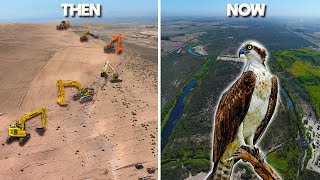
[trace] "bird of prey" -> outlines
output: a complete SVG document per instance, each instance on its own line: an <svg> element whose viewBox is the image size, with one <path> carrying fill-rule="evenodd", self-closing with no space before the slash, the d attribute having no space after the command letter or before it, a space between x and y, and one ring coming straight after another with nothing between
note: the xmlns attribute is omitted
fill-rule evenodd
<svg viewBox="0 0 320 180"><path fill-rule="evenodd" d="M278 90L278 81L276 77L271 74L266 66L265 62L267 58L267 53L265 48L257 42L246 42L239 50L239 57L245 55L246 63L240 76L224 93L221 98L215 113L214 135L213 146L213 160L214 164L212 172L206 179L230 179L231 174L235 160L229 160L232 156L234 151L241 147L256 149L255 145L261 137L266 129L275 111L277 102Z"/></svg>

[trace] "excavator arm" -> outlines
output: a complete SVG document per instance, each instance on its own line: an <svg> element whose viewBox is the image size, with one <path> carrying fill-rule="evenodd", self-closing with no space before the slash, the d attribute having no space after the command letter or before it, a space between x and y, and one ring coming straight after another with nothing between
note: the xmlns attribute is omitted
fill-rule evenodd
<svg viewBox="0 0 320 180"><path fill-rule="evenodd" d="M40 114L42 114L42 127L45 128L46 128L46 107L41 108L43 109L37 109L27 114L26 114L20 118L19 122L21 129L25 130L25 121L26 121Z"/></svg>
<svg viewBox="0 0 320 180"><path fill-rule="evenodd" d="M81 94L81 89L82 91L83 87L79 82L71 80L64 81L60 80L57 80L58 97L57 100L58 104L62 105L63 106L67 105L68 104L65 99L65 93L64 88L67 87L73 86L78 88L78 94Z"/></svg>
<svg viewBox="0 0 320 180"><path fill-rule="evenodd" d="M104 66L101 73L101 77L105 77L106 78L108 77L107 73L107 69L110 68L112 72L112 79L109 81L113 83L116 82L122 82L122 81L119 77L119 76L116 72L114 68L108 60L107 62Z"/></svg>
<svg viewBox="0 0 320 180"><path fill-rule="evenodd" d="M118 36L118 41L117 52L116 53L118 54L122 52L122 36L120 33Z"/></svg>
<svg viewBox="0 0 320 180"><path fill-rule="evenodd" d="M108 60L108 66L111 70L112 71L112 75L113 77L116 73L115 69L114 68Z"/></svg>
<svg viewBox="0 0 320 180"><path fill-rule="evenodd" d="M89 35L91 35L92 34L90 29L87 29L84 34Z"/></svg>

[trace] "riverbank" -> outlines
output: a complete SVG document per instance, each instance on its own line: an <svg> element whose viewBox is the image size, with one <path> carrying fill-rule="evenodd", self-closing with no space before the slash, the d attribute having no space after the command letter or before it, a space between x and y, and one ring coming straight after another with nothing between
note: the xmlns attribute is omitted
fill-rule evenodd
<svg viewBox="0 0 320 180"><path fill-rule="evenodd" d="M184 89L186 88L190 81L194 80L195 82L200 78L201 78L203 74L205 74L208 70L209 62L210 64L209 60L208 60L203 63L202 67L201 67L189 78L182 84L180 84L178 88L180 93L172 102L171 104L170 102L169 108L166 109L168 110L163 110L163 112L161 114L161 135L163 131L163 130L166 125L175 106L178 101L179 98L183 92ZM179 88L180 87L182 88Z"/></svg>
<svg viewBox="0 0 320 180"><path fill-rule="evenodd" d="M170 116L166 124L163 129L162 133L161 134L161 151L164 149L173 130L177 122L180 118L182 113L183 113L183 108L184 100L188 95L191 90L195 85L195 80L191 80L183 90L183 92L179 98L170 114Z"/></svg>

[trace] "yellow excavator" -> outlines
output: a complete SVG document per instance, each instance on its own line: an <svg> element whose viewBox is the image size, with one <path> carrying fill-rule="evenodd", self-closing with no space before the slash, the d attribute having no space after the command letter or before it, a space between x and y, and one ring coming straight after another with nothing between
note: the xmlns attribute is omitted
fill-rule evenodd
<svg viewBox="0 0 320 180"><path fill-rule="evenodd" d="M42 124L42 127L38 128L36 128L36 132L40 135L43 135L45 131L46 127L46 120L47 116L46 111L46 107L44 106L43 108L39 109L37 109L21 117L19 121L18 119L15 124L10 126L8 130L9 135L6 141L7 143L11 143L14 139L19 139L19 142L22 146L30 137L30 133L26 133L25 122L28 120L36 116L41 114L42 116L41 120Z"/></svg>
<svg viewBox="0 0 320 180"><path fill-rule="evenodd" d="M87 35L91 35L91 29L90 31L89 29L85 31L80 37L80 41L87 41L88 39Z"/></svg>
<svg viewBox="0 0 320 180"><path fill-rule="evenodd" d="M108 68L110 68L112 72L112 79L109 81L112 83L122 82L122 80L116 72L114 68L108 60L107 62L104 66L101 73L101 77L105 77L107 80L108 76L107 72Z"/></svg>
<svg viewBox="0 0 320 180"><path fill-rule="evenodd" d="M119 34L116 36L112 37L109 43L109 44L104 46L104 52L107 53L112 53L116 52L118 54L122 52L122 36L123 35ZM117 49L117 51L113 45L113 43L116 43L114 42L118 42Z"/></svg>
<svg viewBox="0 0 320 180"><path fill-rule="evenodd" d="M68 21L60 21L62 22L58 25L56 27L57 30L61 30L66 29L70 27L70 22Z"/></svg>
<svg viewBox="0 0 320 180"><path fill-rule="evenodd" d="M89 35L95 38L98 38L99 37L97 31L92 31L89 29L87 29L80 37L80 41L87 41L88 39L87 35Z"/></svg>
<svg viewBox="0 0 320 180"><path fill-rule="evenodd" d="M79 82L71 80L64 81L60 80L57 80L57 82L58 96L57 101L59 105L64 106L68 104L65 99L64 92L64 88L67 87L73 86L78 88L78 93L73 94L72 98L74 99L72 100L79 100L80 98L80 103L82 103L90 101L93 99L94 91L94 89L93 88L83 87Z"/></svg>

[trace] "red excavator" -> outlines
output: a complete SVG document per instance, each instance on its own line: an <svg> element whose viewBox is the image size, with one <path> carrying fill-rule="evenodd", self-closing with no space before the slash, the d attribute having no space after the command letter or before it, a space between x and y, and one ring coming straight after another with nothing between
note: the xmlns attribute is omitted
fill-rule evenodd
<svg viewBox="0 0 320 180"><path fill-rule="evenodd" d="M122 36L120 33L119 35L112 37L109 44L104 46L104 52L107 53L112 53L116 52L118 54L122 52ZM115 46L114 48L113 43L116 43L114 42L118 42L117 49L115 49Z"/></svg>

